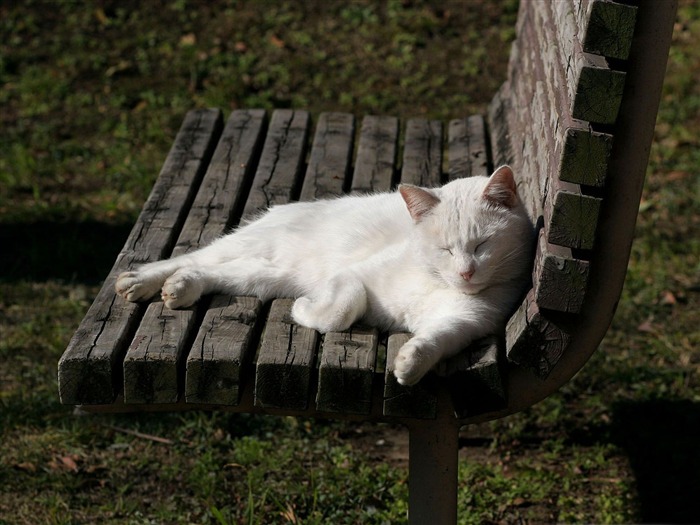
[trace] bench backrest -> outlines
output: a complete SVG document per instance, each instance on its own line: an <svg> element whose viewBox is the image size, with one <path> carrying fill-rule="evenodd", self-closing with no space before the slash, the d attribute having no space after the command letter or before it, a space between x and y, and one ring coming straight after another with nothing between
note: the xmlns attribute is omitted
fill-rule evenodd
<svg viewBox="0 0 700 525"><path fill-rule="evenodd" d="M531 216L540 227L532 288L507 327L506 343L508 359L529 371L508 381L513 401L508 411L514 411L550 393L574 374L597 347L611 321L624 280L661 91L677 4L672 0L642 1L635 5L604 0L558 0L554 2L523 0L520 5L515 41L512 47L507 80L491 102L489 116L494 164L509 163L523 176L519 190ZM532 372L542 380L539 385L526 375Z"/></svg>

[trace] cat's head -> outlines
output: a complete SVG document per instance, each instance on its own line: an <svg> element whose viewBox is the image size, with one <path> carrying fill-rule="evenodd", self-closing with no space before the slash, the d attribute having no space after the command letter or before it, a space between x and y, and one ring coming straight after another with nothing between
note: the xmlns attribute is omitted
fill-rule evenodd
<svg viewBox="0 0 700 525"><path fill-rule="evenodd" d="M492 285L520 278L526 273L532 259L533 227L518 197L513 173L510 167L502 166L489 177L473 177L455 180L439 189L427 189L409 185L400 185L399 191L415 224L416 246L430 270L451 286L465 293L474 294Z"/></svg>

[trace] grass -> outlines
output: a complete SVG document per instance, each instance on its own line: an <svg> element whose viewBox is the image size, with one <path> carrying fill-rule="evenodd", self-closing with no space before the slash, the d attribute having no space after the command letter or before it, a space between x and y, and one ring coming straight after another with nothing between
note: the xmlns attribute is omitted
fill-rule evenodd
<svg viewBox="0 0 700 525"><path fill-rule="evenodd" d="M315 114L328 110L446 119L482 110L504 77L517 3L388 1L380 7L370 2L210 2L206 6L180 0L136 4L117 2L26 2L0 5L0 359L0 524L109 523L400 523L406 515L407 480L404 435L393 427L203 413L78 417L57 402L55 364L105 276L154 180L185 111L193 107L300 107ZM688 0L681 7L625 289L612 328L589 364L557 394L525 412L492 423L464 429L458 500L463 523L532 522L690 522L696 520L700 465L696 445L700 429L700 307L700 218L699 214L700 122L700 7Z"/></svg>

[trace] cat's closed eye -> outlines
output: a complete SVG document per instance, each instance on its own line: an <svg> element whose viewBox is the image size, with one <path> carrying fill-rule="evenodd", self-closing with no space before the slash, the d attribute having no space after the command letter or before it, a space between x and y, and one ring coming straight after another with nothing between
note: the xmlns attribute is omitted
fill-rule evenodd
<svg viewBox="0 0 700 525"><path fill-rule="evenodd" d="M449 255L453 255L451 248L447 247L441 247L440 249L443 251L447 252Z"/></svg>
<svg viewBox="0 0 700 525"><path fill-rule="evenodd" d="M485 240L480 242L474 247L473 253L476 255L478 255L480 251L483 251L484 246L485 246L488 241L489 240Z"/></svg>

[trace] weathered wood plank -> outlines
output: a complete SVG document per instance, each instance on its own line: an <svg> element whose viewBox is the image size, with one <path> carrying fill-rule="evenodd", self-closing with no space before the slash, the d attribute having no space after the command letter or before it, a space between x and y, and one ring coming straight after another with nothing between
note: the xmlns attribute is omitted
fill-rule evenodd
<svg viewBox="0 0 700 525"><path fill-rule="evenodd" d="M345 332L333 332L325 334L319 365L319 382L316 403L317 410L323 412L338 412L356 414L369 414L371 410L372 390L377 355L378 333L377 329L354 326Z"/></svg>
<svg viewBox="0 0 700 525"><path fill-rule="evenodd" d="M615 124L622 99L626 76L624 72L611 69L603 57L586 53L581 53L580 58L581 66L577 84L572 113L574 118L602 124Z"/></svg>
<svg viewBox="0 0 700 525"><path fill-rule="evenodd" d="M225 295L215 295L205 315L187 358L186 367L185 402L194 403L229 405L239 405L244 379L243 372L255 353L256 337L262 322L262 301L253 297L236 297Z"/></svg>
<svg viewBox="0 0 700 525"><path fill-rule="evenodd" d="M187 114L150 195L122 250L96 298L61 358L58 367L59 395L63 404L98 404L111 403L121 388L122 378L121 360L134 329L144 310L142 305L124 301L115 295L114 285L117 275L142 263L160 259L168 254L181 227L222 128L221 113L217 110L195 110Z"/></svg>
<svg viewBox="0 0 700 525"><path fill-rule="evenodd" d="M324 197L337 196L342 195L348 187L349 169L353 148L355 123L353 115L341 113L323 113L319 117L301 194L300 200L309 201Z"/></svg>
<svg viewBox="0 0 700 525"><path fill-rule="evenodd" d="M277 299L272 303L256 364L256 372L254 402L256 406L262 407L301 410L307 409L312 391L312 377L318 339L318 331L298 325L291 318L292 299Z"/></svg>
<svg viewBox="0 0 700 525"><path fill-rule="evenodd" d="M399 120L394 117L365 116L362 121L355 165L351 185L351 192L367 193L378 191L387 191L391 188L395 175L398 144Z"/></svg>
<svg viewBox="0 0 700 525"><path fill-rule="evenodd" d="M567 348L571 338L569 325L552 312L544 313L538 307L535 300L534 291L530 292L517 311L510 319L506 328L506 351L508 360L531 371L539 378L546 379Z"/></svg>
<svg viewBox="0 0 700 525"><path fill-rule="evenodd" d="M606 0L597 0L592 3L592 8L588 20L583 41L583 48L586 52L598 54L608 57L625 60L629 56L636 20L637 7Z"/></svg>
<svg viewBox="0 0 700 525"><path fill-rule="evenodd" d="M511 125L514 120L510 117L513 113L511 98L511 85L507 80L499 89L494 96L488 106L487 117L488 127L490 134L491 153L494 165L498 166L506 164L510 165L515 169L520 169L520 165L515 164L515 155L511 138Z"/></svg>
<svg viewBox="0 0 700 525"><path fill-rule="evenodd" d="M484 118L479 115L474 115L467 118L451 120L448 127L448 180L472 176L490 176L489 170L488 153Z"/></svg>
<svg viewBox="0 0 700 525"><path fill-rule="evenodd" d="M545 219L547 238L549 243L576 249L589 250L593 249L602 199L582 194L580 187L576 185L560 182L555 179L550 181L549 194L554 196L548 198L545 207Z"/></svg>
<svg viewBox="0 0 700 525"><path fill-rule="evenodd" d="M442 141L443 133L441 121L421 119L409 119L406 125L405 138L401 176L401 182L426 187L436 187L442 185Z"/></svg>
<svg viewBox="0 0 700 525"><path fill-rule="evenodd" d="M124 402L129 404L142 403L173 403L179 400L179 386L183 380L179 377L178 362L185 344L194 326L195 317L192 309L181 311L168 310L162 301L150 304L142 321L127 351L124 361Z"/></svg>
<svg viewBox="0 0 700 525"><path fill-rule="evenodd" d="M384 416L411 417L423 419L432 419L436 418L438 401L437 390L439 381L433 374L429 374L414 386L407 386L399 384L394 375L394 363L399 350L408 340L411 336L406 333L398 333L389 335L387 346L387 359L385 371L385 379L383 399L383 412Z"/></svg>
<svg viewBox="0 0 700 525"><path fill-rule="evenodd" d="M588 282L589 262L573 257L570 249L547 243L543 230L540 234L533 272L533 278L535 297L535 301L539 308L571 313L579 313L584 300Z"/></svg>
<svg viewBox="0 0 700 525"><path fill-rule="evenodd" d="M507 406L507 398L502 367L503 342L501 337L493 335L476 341L458 355L448 360L446 364L447 376L447 387L451 397L455 414L459 419L501 409Z"/></svg>
<svg viewBox="0 0 700 525"><path fill-rule="evenodd" d="M266 124L265 110L235 110L230 116L188 217L172 255L180 255L209 244L223 234L227 228L236 223L242 213L262 146Z"/></svg>
<svg viewBox="0 0 700 525"><path fill-rule="evenodd" d="M265 118L264 110L238 110L233 112L228 120L172 254L176 256L198 248L223 234L233 215L240 215L262 143ZM192 341L194 336L189 330L196 329L194 321L201 306L197 304L186 309L163 311L163 303L156 302L149 305L145 316L134 337L134 342L127 351L124 362L124 398L127 403L169 403L177 400L177 389L181 389L184 377L176 371L181 367L186 342Z"/></svg>
<svg viewBox="0 0 700 525"><path fill-rule="evenodd" d="M566 129L565 142L561 156L560 165L560 180L597 188L604 187L607 170L612 148L613 136L607 133L595 132L582 122L574 125L573 123Z"/></svg>
<svg viewBox="0 0 700 525"><path fill-rule="evenodd" d="M301 186L310 125L310 117L307 111L289 110L284 109L273 112L268 132L250 193L246 203L243 215L244 220L253 218L259 213L276 204L285 204L298 198Z"/></svg>

